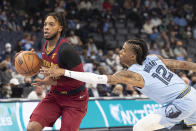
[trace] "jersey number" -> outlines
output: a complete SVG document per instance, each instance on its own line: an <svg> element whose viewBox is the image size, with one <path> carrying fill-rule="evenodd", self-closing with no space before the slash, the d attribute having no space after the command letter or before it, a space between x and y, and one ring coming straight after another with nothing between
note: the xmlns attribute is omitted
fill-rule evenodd
<svg viewBox="0 0 196 131"><path fill-rule="evenodd" d="M164 66L161 65L160 64L156 70L156 73L153 73L152 76L153 78L157 78L161 81L166 85L168 85L171 80L171 79L173 76L173 74L172 73L167 71Z"/></svg>

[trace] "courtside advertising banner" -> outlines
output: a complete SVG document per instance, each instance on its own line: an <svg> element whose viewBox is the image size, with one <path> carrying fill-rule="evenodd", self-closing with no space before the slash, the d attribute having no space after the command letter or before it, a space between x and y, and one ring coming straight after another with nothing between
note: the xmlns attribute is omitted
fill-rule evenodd
<svg viewBox="0 0 196 131"><path fill-rule="evenodd" d="M82 121L80 128L97 128L118 127L123 127L132 126L137 123L138 120L150 113L158 109L161 105L158 104L153 101L149 100L136 100L128 99L122 100L118 99L112 100L90 100L88 106L88 110L86 115ZM32 112L38 103L39 102L30 102L24 101L26 102L4 102L0 103L0 131L26 131L27 123L28 125L29 118ZM56 122L52 128L44 128L44 130L51 130L60 129L61 123L61 118L59 118Z"/></svg>

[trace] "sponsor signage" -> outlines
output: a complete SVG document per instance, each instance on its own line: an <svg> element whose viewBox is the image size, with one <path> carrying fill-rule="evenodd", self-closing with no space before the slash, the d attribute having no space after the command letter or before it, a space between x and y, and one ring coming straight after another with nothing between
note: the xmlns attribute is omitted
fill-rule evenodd
<svg viewBox="0 0 196 131"><path fill-rule="evenodd" d="M126 99L124 100L120 99L116 99L114 100L90 100L88 106L87 114L86 115L82 121L80 128L100 128L115 127L132 126L137 123L137 121L141 119L143 117L159 108L161 105L158 104L153 101L149 100L138 100ZM7 102L0 103L0 130L5 131L26 131L27 123L28 125L29 118L33 110L39 102L30 102L26 101L24 102L11 102L5 103ZM60 129L61 122L61 118L59 118L56 122L52 128L44 128L44 130L56 130Z"/></svg>

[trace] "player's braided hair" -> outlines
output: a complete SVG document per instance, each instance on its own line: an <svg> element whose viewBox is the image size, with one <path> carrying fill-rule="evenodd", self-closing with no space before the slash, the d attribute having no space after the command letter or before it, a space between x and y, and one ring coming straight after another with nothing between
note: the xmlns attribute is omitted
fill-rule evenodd
<svg viewBox="0 0 196 131"><path fill-rule="evenodd" d="M54 19L58 21L63 28L62 33L61 31L61 36L64 37L66 32L67 26L67 21L64 13L62 12L57 12L59 13L55 12L51 12L53 13L49 13L46 17L47 19L48 16L52 16Z"/></svg>
<svg viewBox="0 0 196 131"><path fill-rule="evenodd" d="M136 60L138 64L142 65L143 62L146 58L148 52L148 48L146 42L144 40L140 39L132 39L134 40L130 40L126 41L126 43L134 45L132 47L132 48L134 52L136 55Z"/></svg>

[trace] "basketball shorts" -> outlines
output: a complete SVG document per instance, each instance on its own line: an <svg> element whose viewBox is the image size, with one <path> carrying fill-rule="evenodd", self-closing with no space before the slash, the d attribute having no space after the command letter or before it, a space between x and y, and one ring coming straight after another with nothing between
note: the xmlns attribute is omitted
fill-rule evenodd
<svg viewBox="0 0 196 131"><path fill-rule="evenodd" d="M162 107L155 112L154 113L154 114L158 114L162 116L160 123L162 125L166 128L170 128L179 123L183 120L188 125L193 126L191 125L196 125L196 91L195 89L191 87L191 91L186 95L182 98L176 99L174 101L167 105Z"/></svg>
<svg viewBox="0 0 196 131"><path fill-rule="evenodd" d="M61 116L61 126L60 131L77 131L79 128L81 122L87 111L88 97L88 91L86 90L82 92L81 92L76 95L71 96L52 94L54 93L48 93L44 99L40 102L34 110L30 118L30 122L34 121L39 122L42 126L43 127L52 127L56 120Z"/></svg>

